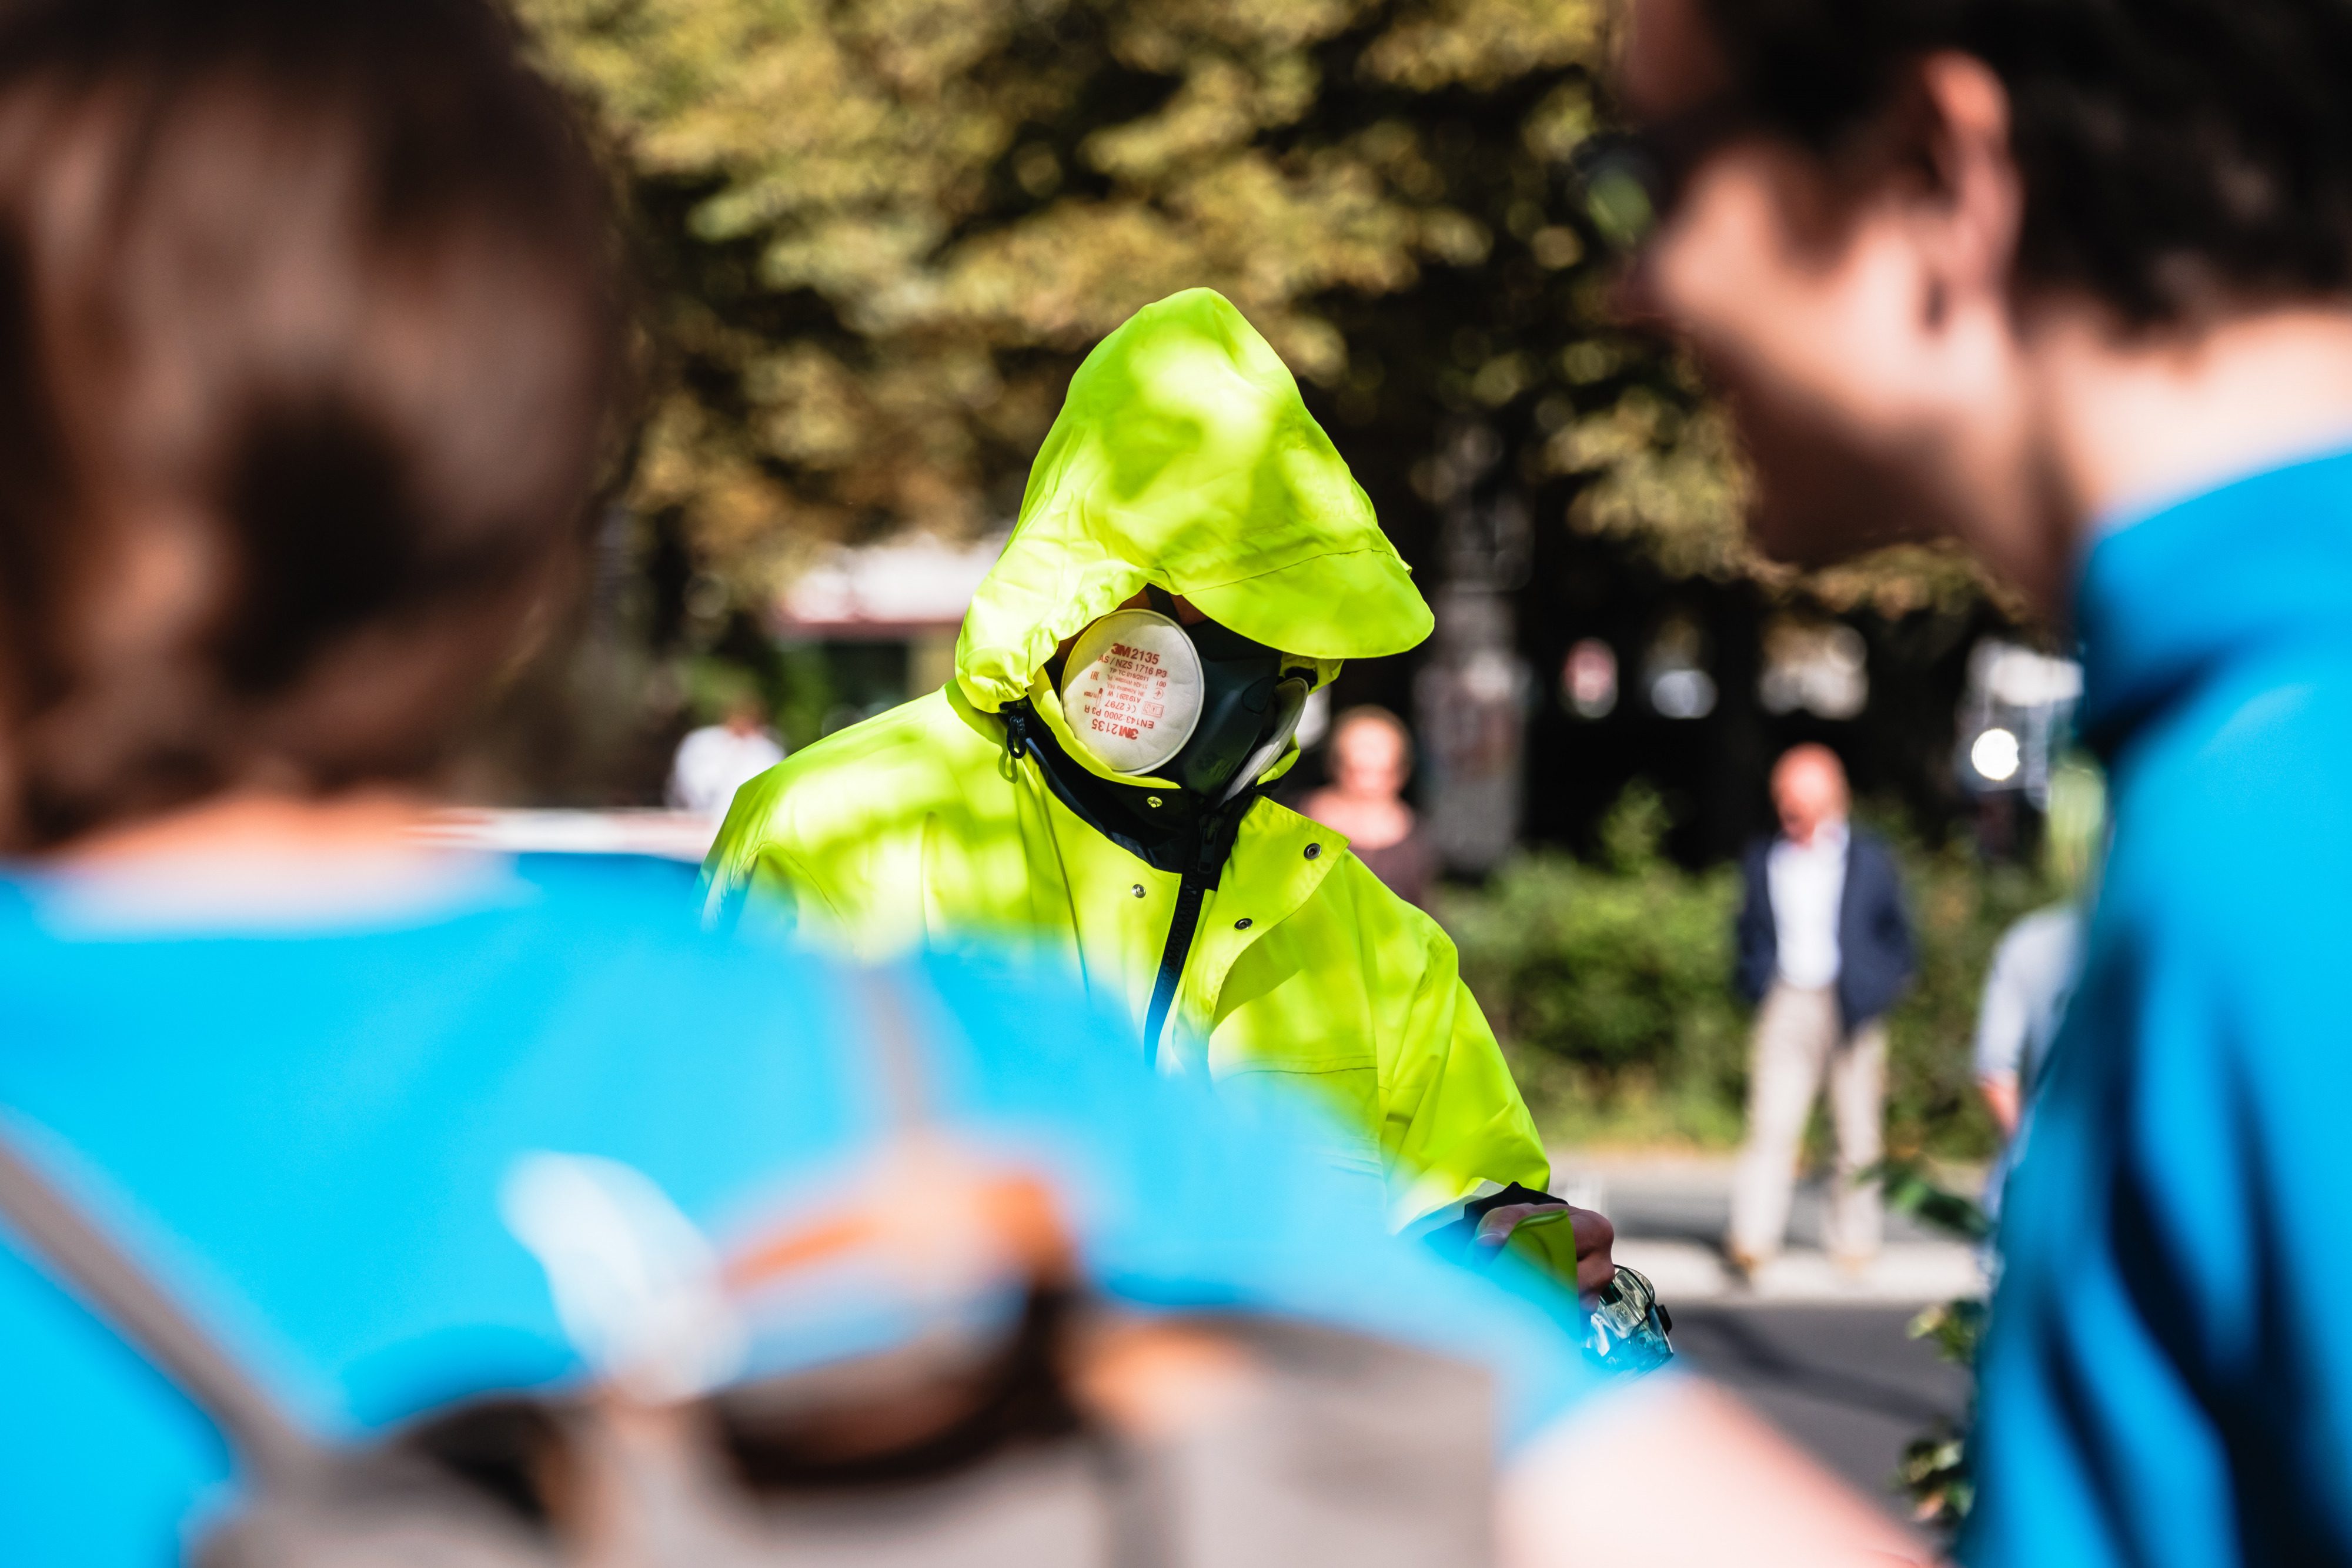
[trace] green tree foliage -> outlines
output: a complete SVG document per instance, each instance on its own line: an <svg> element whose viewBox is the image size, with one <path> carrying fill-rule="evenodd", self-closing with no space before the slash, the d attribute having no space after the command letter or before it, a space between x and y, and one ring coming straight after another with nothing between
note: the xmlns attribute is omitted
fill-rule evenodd
<svg viewBox="0 0 2352 1568"><path fill-rule="evenodd" d="M919 529L962 537L1013 517L1030 461L1082 353L1140 304L1196 283L1225 291L1283 351L1400 547L1433 586L1453 573L1445 530L1467 519L1505 519L1524 576L1517 617L1531 651L1601 601L1662 605L1660 583L1736 579L1741 602L1801 597L1835 612L1863 605L1948 640L1979 612L1973 570L1949 553L1913 549L1800 581L1753 559L1739 526L1748 486L1728 423L1680 358L1609 320L1615 265L1570 162L1608 118L1604 0L518 0L547 68L576 94L608 150L646 284L649 406L636 442L625 538L614 536L599 651L562 703L591 711L560 766L552 740L498 771L529 798L642 799L705 662L755 673L789 710L826 708L765 640L761 613L816 545Z"/></svg>
<svg viewBox="0 0 2352 1568"><path fill-rule="evenodd" d="M1411 554L1433 520L1401 502L1444 503L1471 478L1436 456L1447 421L1476 420L1502 437L1498 483L1548 491L1544 513L1649 538L1675 571L1739 570L1739 472L1725 426L1675 361L1601 324L1610 276L1590 215L1564 179L1568 158L1595 127L1603 5L1589 0L519 0L552 69L591 105L622 166L655 284L656 390L635 500L749 602L811 541L921 527L957 534L1006 516L1076 357L1141 303L1197 283L1228 293L1286 356L1370 482Z"/></svg>
<svg viewBox="0 0 2352 1568"><path fill-rule="evenodd" d="M1894 1480L1896 1488L1913 1502L1915 1520L1936 1527L1949 1539L1965 1521L1975 1497L1969 1444L1975 1418L1973 1374L1989 1316L1989 1301L1978 1294L1936 1303L1920 1312L1908 1325L1909 1337L1927 1343L1942 1360L1970 1374L1969 1402L1957 1416L1939 1416L1906 1445ZM1896 1158L1882 1163L1889 1206L1958 1239L1979 1244L1992 1233L1992 1221L1975 1201L1939 1186L1919 1161Z"/></svg>
<svg viewBox="0 0 2352 1568"><path fill-rule="evenodd" d="M1559 852L1528 855L1507 866L1482 891L1455 890L1441 912L1461 951L1463 972L1497 1030L1548 1138L1559 1142L1666 1136L1721 1145L1737 1138L1745 1055L1740 1013L1728 988L1732 922L1739 894L1735 868L1687 873L1660 854L1666 812L1655 793L1637 783L1604 823L1602 860L1590 864Z"/></svg>

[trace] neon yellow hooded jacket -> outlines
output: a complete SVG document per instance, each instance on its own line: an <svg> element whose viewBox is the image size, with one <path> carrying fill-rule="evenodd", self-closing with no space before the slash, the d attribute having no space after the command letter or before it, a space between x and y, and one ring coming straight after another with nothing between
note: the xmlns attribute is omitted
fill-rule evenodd
<svg viewBox="0 0 2352 1568"><path fill-rule="evenodd" d="M1097 346L1080 369L1034 465L1015 530L967 612L952 685L804 748L737 794L705 869L714 915L745 899L831 932L867 956L981 938L1021 938L1071 965L1096 998L1142 1028L1174 916L1181 883L1093 829L1047 788L1034 756L1013 757L1000 711L1026 696L1068 758L1107 780L1176 792L1165 780L1112 776L1071 739L1046 668L1063 641L1151 583L1254 640L1312 659L1327 683L1344 659L1400 653L1427 636L1433 619L1360 491L1272 350L1226 299L1197 288L1146 308ZM1206 1068L1220 1083L1286 1081L1308 1087L1339 1112L1340 1158L1386 1177L1391 1222L1400 1227L1494 1184L1543 1186L1549 1172L1539 1138L1442 929L1382 885L1331 830L1263 798L1250 805L1185 959L1159 1058L1165 1066Z"/></svg>

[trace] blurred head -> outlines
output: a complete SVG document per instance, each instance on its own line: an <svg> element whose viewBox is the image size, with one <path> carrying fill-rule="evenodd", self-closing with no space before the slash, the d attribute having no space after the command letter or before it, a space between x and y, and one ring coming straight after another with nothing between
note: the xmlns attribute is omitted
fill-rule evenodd
<svg viewBox="0 0 2352 1568"><path fill-rule="evenodd" d="M34 850L232 790L320 795L426 776L496 674L516 658L579 560L621 355L602 183L553 93L519 64L510 28L482 0L30 0L0 8L0 847Z"/></svg>
<svg viewBox="0 0 2352 1568"><path fill-rule="evenodd" d="M1850 798L1844 768L1835 754L1820 745L1806 744L1790 748L1778 760L1769 781L1775 808L1784 836L1800 846L1810 844L1822 826L1845 820Z"/></svg>
<svg viewBox="0 0 2352 1568"><path fill-rule="evenodd" d="M2053 433L2081 413L2084 388L2056 370L2052 350L2073 342L2192 347L2201 332L2250 310L2345 299L2352 279L2352 7L2310 0L2202 0L2193 4L2120 5L2112 0L1631 0L1621 83L1644 134L1656 223L1633 280L1633 299L1682 330L1731 397L1759 476L1759 538L1773 554L1817 561L1900 537L1958 532L2022 578L2046 568L2047 535L2021 524L2084 511L2051 464Z"/></svg>
<svg viewBox="0 0 2352 1568"><path fill-rule="evenodd" d="M1408 728L1393 712L1372 705L1347 709L1335 720L1329 743L1329 771L1333 785L1348 795L1391 798L1401 795L1411 774L1412 741Z"/></svg>
<svg viewBox="0 0 2352 1568"><path fill-rule="evenodd" d="M751 736L763 728L767 721L765 704L756 690L745 689L737 692L730 697L723 711L723 725L739 736Z"/></svg>

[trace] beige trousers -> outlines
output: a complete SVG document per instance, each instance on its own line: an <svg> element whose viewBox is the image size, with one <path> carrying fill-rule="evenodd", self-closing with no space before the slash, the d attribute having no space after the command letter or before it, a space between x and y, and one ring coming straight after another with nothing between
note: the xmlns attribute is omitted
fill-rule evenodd
<svg viewBox="0 0 2352 1568"><path fill-rule="evenodd" d="M1776 982L1761 1002L1752 1039L1747 1141L1735 1173L1727 1244L1736 1257L1759 1262L1778 1253L1784 1238L1805 1126L1816 1094L1825 1080L1837 1154L1824 1239L1829 1252L1842 1260L1863 1261L1877 1252L1883 1228L1879 1184L1858 1184L1853 1177L1880 1159L1886 1052L1885 1026L1876 1019L1849 1033L1842 1029L1833 989L1802 989Z"/></svg>

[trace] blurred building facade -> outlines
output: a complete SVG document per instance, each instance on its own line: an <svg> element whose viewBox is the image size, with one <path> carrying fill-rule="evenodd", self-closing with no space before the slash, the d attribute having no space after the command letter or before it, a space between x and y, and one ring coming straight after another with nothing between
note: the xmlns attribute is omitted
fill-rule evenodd
<svg viewBox="0 0 2352 1568"><path fill-rule="evenodd" d="M955 642L973 592L1002 549L1007 535L1000 530L966 543L921 535L865 547L835 546L824 551L777 596L771 624L783 672L780 704L803 744L943 685L953 676Z"/></svg>

